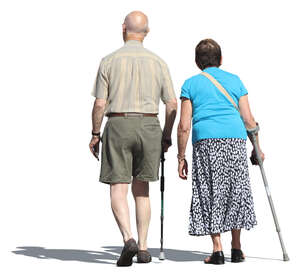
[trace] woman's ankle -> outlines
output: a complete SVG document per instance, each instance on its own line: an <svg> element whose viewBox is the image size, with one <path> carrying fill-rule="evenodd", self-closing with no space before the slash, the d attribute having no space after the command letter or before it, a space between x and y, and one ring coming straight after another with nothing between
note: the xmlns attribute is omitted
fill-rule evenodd
<svg viewBox="0 0 300 276"><path fill-rule="evenodd" d="M213 252L222 251L223 249L222 250L222 245L220 244L215 244L217 245L213 245Z"/></svg>
<svg viewBox="0 0 300 276"><path fill-rule="evenodd" d="M233 249L241 249L241 243L239 242L233 242L232 240L231 245Z"/></svg>

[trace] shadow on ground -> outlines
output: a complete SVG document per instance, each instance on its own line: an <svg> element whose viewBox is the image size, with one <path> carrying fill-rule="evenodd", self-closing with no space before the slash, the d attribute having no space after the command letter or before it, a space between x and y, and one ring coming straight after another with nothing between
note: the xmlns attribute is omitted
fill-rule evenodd
<svg viewBox="0 0 300 276"><path fill-rule="evenodd" d="M92 263L115 264L123 248L119 246L108 246L102 247L102 251L96 251L73 249L49 249L42 247L25 246L23 247L17 247L17 250L11 252L20 255L42 259L55 259L63 261L75 261ZM164 249L166 260L180 262L203 261L206 257L211 254L203 252L195 251L190 251L174 249ZM149 248L148 250L152 256L158 258L160 251L158 248Z"/></svg>
<svg viewBox="0 0 300 276"><path fill-rule="evenodd" d="M115 265L116 261L117 261L122 250L122 247L118 246L106 246L102 247L102 251L95 251L75 249L49 249L42 247L25 246L23 247L17 247L17 250L11 252L20 255L42 259L55 259L63 261L75 261L92 263L111 264ZM190 251L174 249L164 249L165 255L166 260L170 261L179 262L184 262L203 261L206 257L210 256L210 253L198 251ZM158 258L160 252L160 248L148 248L149 252L154 258ZM247 256L247 258L263 259L268 260L279 260L281 259L276 259L259 257L255 257ZM225 257L225 262L231 262L230 258ZM158 263L157 259L154 259L153 262Z"/></svg>

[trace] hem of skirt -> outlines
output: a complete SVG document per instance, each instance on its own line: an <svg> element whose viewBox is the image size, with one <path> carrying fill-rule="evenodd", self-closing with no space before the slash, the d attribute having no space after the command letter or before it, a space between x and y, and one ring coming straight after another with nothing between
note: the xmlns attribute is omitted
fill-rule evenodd
<svg viewBox="0 0 300 276"><path fill-rule="evenodd" d="M223 229L218 232L209 232L201 233L197 233L190 231L188 233L189 235L194 236L201 236L210 235L214 234L223 233L236 229L240 229L251 230L255 225L256 227L257 223L255 223L251 225L246 227L247 226L232 227L228 227L230 228Z"/></svg>

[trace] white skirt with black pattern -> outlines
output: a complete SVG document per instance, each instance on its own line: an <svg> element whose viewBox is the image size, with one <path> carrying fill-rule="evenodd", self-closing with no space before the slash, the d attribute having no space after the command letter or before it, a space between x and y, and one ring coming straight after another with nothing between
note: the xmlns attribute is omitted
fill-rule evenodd
<svg viewBox="0 0 300 276"><path fill-rule="evenodd" d="M222 138L218 139L201 139L193 145L192 184L193 191L190 212L189 234L198 236L225 232L234 229L239 229L244 228L248 230L257 224L254 209L253 198L250 185L247 157L246 140L238 138Z"/></svg>

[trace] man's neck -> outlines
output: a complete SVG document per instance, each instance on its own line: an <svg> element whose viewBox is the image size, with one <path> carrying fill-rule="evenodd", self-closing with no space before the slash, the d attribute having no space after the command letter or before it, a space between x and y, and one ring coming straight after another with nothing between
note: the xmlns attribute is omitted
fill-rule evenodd
<svg viewBox="0 0 300 276"><path fill-rule="evenodd" d="M140 42L143 43L144 37L143 37L139 35L131 34L126 36L125 41L126 42L130 40L135 40Z"/></svg>

